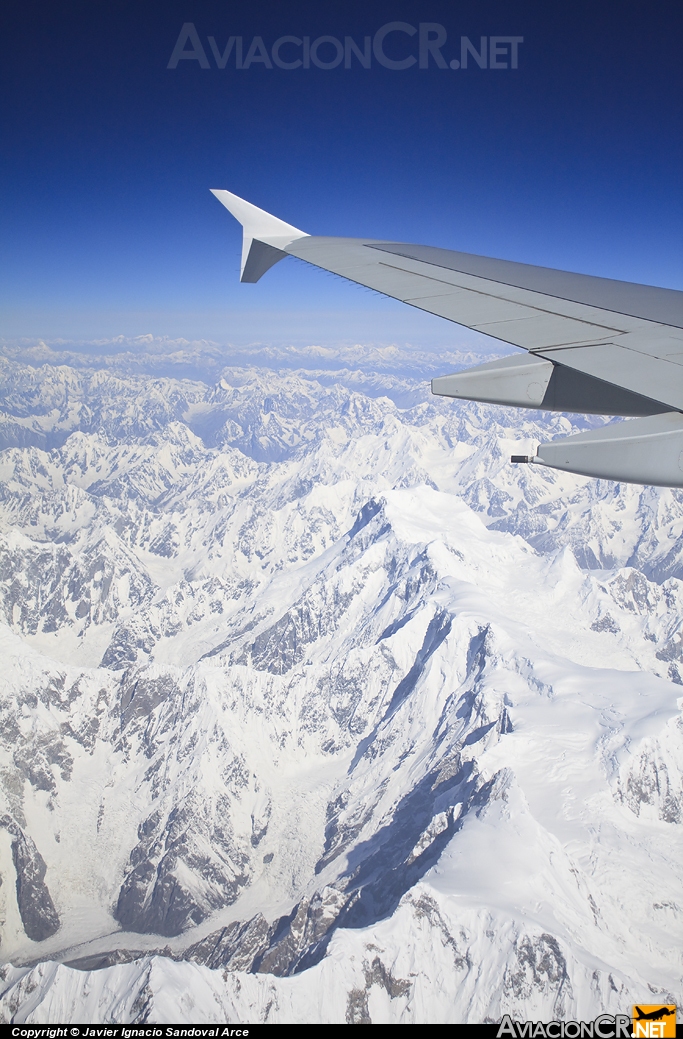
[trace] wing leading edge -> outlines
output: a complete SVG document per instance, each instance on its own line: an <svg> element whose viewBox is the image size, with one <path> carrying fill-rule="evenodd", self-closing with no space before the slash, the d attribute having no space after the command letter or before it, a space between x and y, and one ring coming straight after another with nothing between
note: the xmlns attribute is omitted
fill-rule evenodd
<svg viewBox="0 0 683 1039"><path fill-rule="evenodd" d="M244 227L241 281L256 282L273 264L290 255L423 310L525 349L528 355L516 355L432 381L433 393L452 397L531 408L633 417L633 421L541 445L533 457L513 456L516 461L530 461L595 477L683 488L683 321L683 292L588 276L436 248L375 240L311 236L224 190L213 193Z"/></svg>

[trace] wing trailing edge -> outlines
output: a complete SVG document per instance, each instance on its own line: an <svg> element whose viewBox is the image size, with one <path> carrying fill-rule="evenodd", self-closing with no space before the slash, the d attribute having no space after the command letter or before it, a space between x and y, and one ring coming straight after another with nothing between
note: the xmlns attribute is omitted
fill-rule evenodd
<svg viewBox="0 0 683 1039"><path fill-rule="evenodd" d="M683 484L683 292L610 280L430 247L374 240L311 236L226 190L211 190L243 227L241 282L255 282L285 255L293 255L309 263L415 307L528 351L527 356L516 355L433 380L432 389L436 394L477 401L537 409L629 417L633 420L539 446L534 457L513 456L513 461L527 461L593 477L682 488Z"/></svg>

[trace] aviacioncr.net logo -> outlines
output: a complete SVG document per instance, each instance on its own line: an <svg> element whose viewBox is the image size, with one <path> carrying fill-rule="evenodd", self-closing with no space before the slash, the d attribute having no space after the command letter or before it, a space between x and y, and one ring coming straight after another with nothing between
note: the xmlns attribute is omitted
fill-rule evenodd
<svg viewBox="0 0 683 1039"><path fill-rule="evenodd" d="M633 1029L632 1033L633 1039L675 1039L676 1033L676 1005L649 1004L633 1005Z"/></svg>

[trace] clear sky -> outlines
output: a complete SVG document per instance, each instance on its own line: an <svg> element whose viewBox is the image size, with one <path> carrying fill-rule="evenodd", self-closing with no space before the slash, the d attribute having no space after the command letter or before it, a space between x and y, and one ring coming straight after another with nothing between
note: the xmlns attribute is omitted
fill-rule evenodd
<svg viewBox="0 0 683 1039"><path fill-rule="evenodd" d="M126 2L50 4L24 0L4 7L2 30L1 197L2 278L0 336L87 339L146 334L209 338L218 342L465 341L459 329L290 260L277 265L256 287L238 284L240 230L208 190L226 187L310 233L367 236L435 245L622 279L683 289L683 82L681 51L683 17L680 4L574 0L570 3L395 0L298 3ZM386 68L373 51L368 69L353 55L351 68L267 68L277 38L352 37L359 48L389 22L443 26L447 37L440 50L426 53L428 67ZM454 68L465 35L480 49L481 37L518 37L518 69L511 69L511 45L500 43L496 60L508 68ZM390 61L419 56L419 35L404 30L386 34L381 52ZM182 26L193 23L206 61L186 58L167 68ZM235 46L220 70L208 38L220 57L230 36L241 37L243 63L252 46L249 68L235 68ZM318 63L333 64L338 50L330 40L313 50ZM304 43L284 42L279 59L292 63L303 56Z"/></svg>

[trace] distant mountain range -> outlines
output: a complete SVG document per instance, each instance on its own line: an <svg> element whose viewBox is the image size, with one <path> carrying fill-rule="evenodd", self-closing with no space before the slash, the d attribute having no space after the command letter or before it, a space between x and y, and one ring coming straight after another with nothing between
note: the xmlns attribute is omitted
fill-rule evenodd
<svg viewBox="0 0 683 1039"><path fill-rule="evenodd" d="M209 383L130 364L0 358L0 620L0 1021L446 1022L571 1018L629 1012L633 1002L682 1003L683 849L683 492L599 482L508 462L511 453L596 420L530 413L521 443L519 412L433 398L423 377L401 358L368 365L293 353L225 368ZM190 356L177 358L178 371L201 366Z"/></svg>

